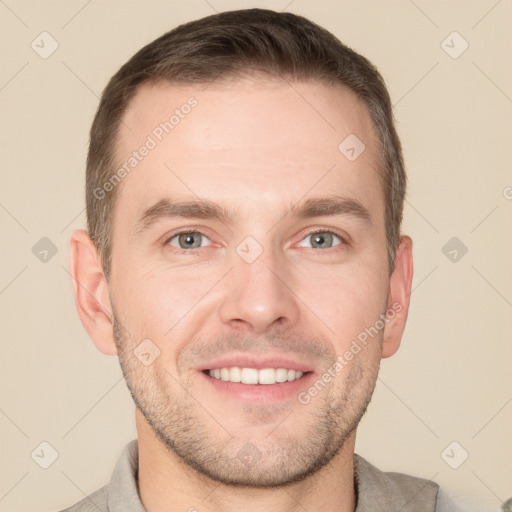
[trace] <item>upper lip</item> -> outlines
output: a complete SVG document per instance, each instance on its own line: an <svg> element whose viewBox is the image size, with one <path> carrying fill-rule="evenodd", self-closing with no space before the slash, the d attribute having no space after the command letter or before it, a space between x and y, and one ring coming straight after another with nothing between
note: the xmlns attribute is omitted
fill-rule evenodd
<svg viewBox="0 0 512 512"><path fill-rule="evenodd" d="M234 367L262 369L269 368L284 368L305 372L314 371L310 364L284 356L276 355L263 357L259 356L244 354L239 355L226 355L201 365L198 369L201 371L213 369Z"/></svg>

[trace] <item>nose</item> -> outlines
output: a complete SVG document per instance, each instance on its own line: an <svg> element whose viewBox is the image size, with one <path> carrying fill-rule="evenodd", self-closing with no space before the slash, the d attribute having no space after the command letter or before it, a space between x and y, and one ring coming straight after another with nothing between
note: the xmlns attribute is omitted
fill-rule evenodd
<svg viewBox="0 0 512 512"><path fill-rule="evenodd" d="M245 329L255 334L259 334L276 327L290 327L297 324L299 317L299 309L298 298L293 289L293 279L289 268L283 260L280 264L275 257L265 252L254 262L248 263L236 254L234 256L234 267L225 283L225 290L220 308L221 321L237 329Z"/></svg>

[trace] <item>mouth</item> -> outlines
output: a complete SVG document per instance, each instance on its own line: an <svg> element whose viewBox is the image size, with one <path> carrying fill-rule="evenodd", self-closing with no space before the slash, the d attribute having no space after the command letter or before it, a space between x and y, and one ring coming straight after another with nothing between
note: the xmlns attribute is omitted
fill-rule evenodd
<svg viewBox="0 0 512 512"><path fill-rule="evenodd" d="M213 393L212 398L218 395L226 407L229 401L234 400L239 403L267 404L282 401L294 402L300 392L312 385L315 378L315 372L304 369L298 370L294 368L278 367L263 367L257 368L246 366L224 366L215 368L205 369L199 372L208 390Z"/></svg>
<svg viewBox="0 0 512 512"><path fill-rule="evenodd" d="M295 381L303 378L313 372L307 371L303 371L286 368L264 368L260 369L247 367L226 367L203 370L203 373L214 379L226 382L237 383L248 385L269 385L282 384Z"/></svg>
<svg viewBox="0 0 512 512"><path fill-rule="evenodd" d="M311 385L315 379L316 371L310 362L285 354L266 354L263 358L260 354L240 353L231 353L210 361L204 361L197 369L206 387L207 393L212 393L211 397L218 397L226 404L225 400L249 403L269 403L277 401L293 401L299 392Z"/></svg>

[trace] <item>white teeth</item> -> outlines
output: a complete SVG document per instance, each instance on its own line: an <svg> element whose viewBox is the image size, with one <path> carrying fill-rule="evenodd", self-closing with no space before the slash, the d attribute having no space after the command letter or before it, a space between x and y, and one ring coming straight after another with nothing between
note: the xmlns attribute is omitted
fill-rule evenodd
<svg viewBox="0 0 512 512"><path fill-rule="evenodd" d="M276 370L275 377L276 382L286 382L288 379L288 370L283 368L279 368Z"/></svg>
<svg viewBox="0 0 512 512"><path fill-rule="evenodd" d="M237 367L234 367L229 369L230 378L229 380L236 383L241 382L242 378L241 368Z"/></svg>
<svg viewBox="0 0 512 512"><path fill-rule="evenodd" d="M246 384L259 384L264 385L280 383L296 380L303 376L303 372L291 369L279 368L267 368L259 370L253 368L226 367L210 370L208 371L209 376L220 380Z"/></svg>
<svg viewBox="0 0 512 512"><path fill-rule="evenodd" d="M276 370L272 368L267 368L269 369L263 369L259 371L259 384L275 384L276 382Z"/></svg>
<svg viewBox="0 0 512 512"><path fill-rule="evenodd" d="M244 384L258 384L258 373L259 373L257 369L249 368L242 368L241 373L241 382Z"/></svg>

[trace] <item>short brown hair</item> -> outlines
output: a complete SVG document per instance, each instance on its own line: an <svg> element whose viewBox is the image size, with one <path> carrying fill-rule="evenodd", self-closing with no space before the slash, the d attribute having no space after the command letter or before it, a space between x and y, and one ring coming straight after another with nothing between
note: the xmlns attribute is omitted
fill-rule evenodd
<svg viewBox="0 0 512 512"><path fill-rule="evenodd" d="M236 77L252 71L272 77L283 77L298 81L315 81L328 85L339 85L347 87L365 104L378 134L381 158L379 173L383 184L386 211L385 218L389 271L393 271L395 254L399 241L406 185L406 178L400 142L394 124L391 101L383 78L371 62L342 43L328 31L299 15L262 9L249 9L224 12L183 24L158 38L138 51L111 79L103 92L91 129L86 175L86 203L88 231L100 254L103 269L108 280L111 269L111 245L115 202L119 186L100 198L94 192L111 178L116 168L116 143L122 118L137 90L143 83L161 81L177 84L198 84L210 82L220 77Z"/></svg>

